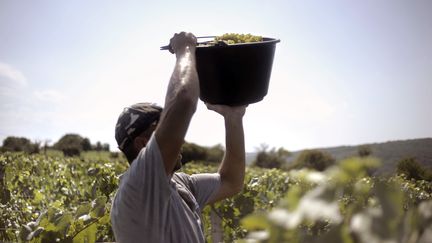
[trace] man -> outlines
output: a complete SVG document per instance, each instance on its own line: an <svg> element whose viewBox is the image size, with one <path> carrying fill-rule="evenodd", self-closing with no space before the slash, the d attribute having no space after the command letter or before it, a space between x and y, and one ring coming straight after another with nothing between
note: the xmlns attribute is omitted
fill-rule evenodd
<svg viewBox="0 0 432 243"><path fill-rule="evenodd" d="M242 121L246 106L234 107L207 104L207 108L224 116L226 136L226 151L217 173L208 173L189 176L183 173L174 173L180 166L180 150L191 119L196 109L199 95L199 85L195 59L196 39L193 34L183 32L175 35L170 41L171 52L176 54L176 64L169 83L164 108L148 103L139 103L125 109L119 118L116 128L116 139L120 148L125 154L130 164L130 169L121 177L119 189L114 199L111 214L112 227L117 241L122 242L180 242L185 243L204 242L203 228L200 218L201 211L205 205L234 195L242 190L245 168L245 160L244 137Z"/></svg>

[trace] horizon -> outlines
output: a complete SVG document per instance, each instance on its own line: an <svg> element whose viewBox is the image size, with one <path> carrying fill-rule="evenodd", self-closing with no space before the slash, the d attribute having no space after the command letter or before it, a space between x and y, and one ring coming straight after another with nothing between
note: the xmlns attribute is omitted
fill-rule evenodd
<svg viewBox="0 0 432 243"><path fill-rule="evenodd" d="M277 149L281 148L285 149L291 153L296 153L301 152L305 150L323 150L344 147L357 147L365 145L372 145L389 143L394 142L403 142L415 140L423 140L432 139L432 137L420 137L418 138L413 138L401 139L382 141L368 142L360 144L343 144L326 147L310 147L302 148L294 150L290 150L284 147L277 147L271 146L267 144L262 144L259 146L268 145L267 149ZM96 145L97 142L101 142L101 145L108 144L110 145L109 152L121 152L119 149L113 150L110 144L106 142L102 141L93 141L90 138L91 146ZM261 148L258 146L252 151L245 150L246 154L254 154L260 151ZM209 148L214 146L221 145L224 147L223 144L203 145L195 143L199 146L203 147L207 147ZM58 141L52 141L48 142L48 146L51 147ZM41 144L48 141L30 140L30 141L34 143L41 142ZM88 138L82 134L72 133L66 133L69 134L75 134L79 135L84 138ZM195 142L185 141L187 143L193 143ZM11 135L10 137L19 137ZM5 140L3 138L2 142Z"/></svg>
<svg viewBox="0 0 432 243"><path fill-rule="evenodd" d="M432 137L432 70L432 14L432 1L409 2L400 0L349 2L338 0L305 2L276 0L269 4L258 1L214 2L205 3L192 1L170 3L169 7L163 2L129 0L121 3L109 0L61 2L50 0L42 0L26 2L5 0L0 3L0 141L9 136L25 137L34 140L55 142L68 133L75 133L89 138L92 142L109 143L112 151L117 149L114 134L115 123L123 107L142 101L150 101L163 105L166 89L175 59L169 52L159 50L160 46L166 45L174 33L184 30L193 32L196 36L219 35L226 33L248 33L281 39L276 48L268 94L261 102L249 105L244 120L246 151L255 151L263 144L276 148L282 147L290 151L308 148L319 148L356 145ZM197 110L192 120L185 141L203 146L224 145L224 129L222 117L210 111L199 100Z"/></svg>

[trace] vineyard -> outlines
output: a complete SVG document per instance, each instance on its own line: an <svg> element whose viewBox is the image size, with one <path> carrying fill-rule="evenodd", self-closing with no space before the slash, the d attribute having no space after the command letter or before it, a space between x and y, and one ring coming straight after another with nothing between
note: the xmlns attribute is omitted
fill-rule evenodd
<svg viewBox="0 0 432 243"><path fill-rule="evenodd" d="M368 157L347 159L322 172L303 169L284 171L274 169L248 168L243 192L235 197L206 207L203 213L207 242L338 242L349 243L364 242L372 243L385 242L432 242L432 184L423 180L410 180L402 175L394 175L390 177L370 177L370 169L379 165L379 161ZM21 153L1 153L0 158L0 242L110 242L115 241L110 225L110 214L111 201L117 188L119 175L127 169L127 161L118 158L65 157L57 155L28 155ZM190 162L182 170L186 173L194 173L216 171L217 167L213 164L197 163Z"/></svg>

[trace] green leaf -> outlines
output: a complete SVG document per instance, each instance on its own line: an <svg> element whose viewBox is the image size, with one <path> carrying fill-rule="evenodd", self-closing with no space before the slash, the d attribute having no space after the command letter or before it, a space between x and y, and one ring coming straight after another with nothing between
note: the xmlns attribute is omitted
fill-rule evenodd
<svg viewBox="0 0 432 243"><path fill-rule="evenodd" d="M100 169L98 168L89 168L87 172L87 175L90 176L94 176L98 174Z"/></svg>
<svg viewBox="0 0 432 243"><path fill-rule="evenodd" d="M37 205L41 203L43 201L44 201L45 198L43 194L38 190L33 190L34 195L33 204L33 205Z"/></svg>
<svg viewBox="0 0 432 243"><path fill-rule="evenodd" d="M73 219L72 215L70 213L66 213L59 218L58 218L55 224L56 228L56 231L61 233L62 235L66 236L68 230L71 223Z"/></svg>
<svg viewBox="0 0 432 243"><path fill-rule="evenodd" d="M27 222L27 226L28 226L33 230L34 228L35 230L38 225L37 222L32 221L28 223Z"/></svg>
<svg viewBox="0 0 432 243"><path fill-rule="evenodd" d="M95 224L93 224L83 230L79 233L73 238L73 243L92 243L96 241L96 237L97 225Z"/></svg>
<svg viewBox="0 0 432 243"><path fill-rule="evenodd" d="M98 220L90 216L89 214L85 214L78 218L78 220L82 221L84 225L88 224L96 220Z"/></svg>
<svg viewBox="0 0 432 243"><path fill-rule="evenodd" d="M398 220L402 215L403 211L403 198L402 191L398 188L396 184L388 182L378 181L375 184L375 193L381 205L383 212L383 216L387 221L394 220ZM396 230L394 225L393 225L391 229Z"/></svg>
<svg viewBox="0 0 432 243"><path fill-rule="evenodd" d="M76 209L75 218L76 219L83 215L88 214L89 214L92 208L91 204L90 203L86 203L84 204L79 206L77 210Z"/></svg>
<svg viewBox="0 0 432 243"><path fill-rule="evenodd" d="M23 225L21 228L19 235L20 239L27 242L28 238L32 232L32 231L31 227L27 225Z"/></svg>
<svg viewBox="0 0 432 243"><path fill-rule="evenodd" d="M296 209L298 205L301 198L302 192L300 186L293 186L288 192L284 199L284 203L287 203L287 208L291 211Z"/></svg>
<svg viewBox="0 0 432 243"><path fill-rule="evenodd" d="M102 218L99 219L98 224L103 225L109 225L111 221L110 220L110 216L109 214L105 214Z"/></svg>
<svg viewBox="0 0 432 243"><path fill-rule="evenodd" d="M264 214L256 214L245 217L241 222L242 226L246 229L251 230L261 230L266 229L270 227L270 225L267 219Z"/></svg>
<svg viewBox="0 0 432 243"><path fill-rule="evenodd" d="M44 230L44 228L43 227L39 227L32 233L34 234L33 237L36 237L40 235Z"/></svg>
<svg viewBox="0 0 432 243"><path fill-rule="evenodd" d="M91 216L97 218L101 217L105 214L105 210L106 198L105 196L101 196L94 200L93 200L91 205L92 207L92 209L90 213Z"/></svg>

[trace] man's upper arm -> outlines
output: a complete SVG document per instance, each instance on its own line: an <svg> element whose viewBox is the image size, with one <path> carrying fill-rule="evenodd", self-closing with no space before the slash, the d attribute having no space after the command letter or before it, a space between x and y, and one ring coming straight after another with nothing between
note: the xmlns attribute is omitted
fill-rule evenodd
<svg viewBox="0 0 432 243"><path fill-rule="evenodd" d="M207 203L209 204L214 203L221 200L231 197L237 193L237 192L233 190L233 187L221 178L220 181L220 185L218 188L212 195L209 199Z"/></svg>
<svg viewBox="0 0 432 243"><path fill-rule="evenodd" d="M183 98L179 98L174 102L166 106L162 114L161 120L155 131L155 136L158 143L164 164L166 174L168 175L172 173L175 166L182 146L184 142L184 138L193 114L196 108L196 102L188 101L182 101Z"/></svg>

